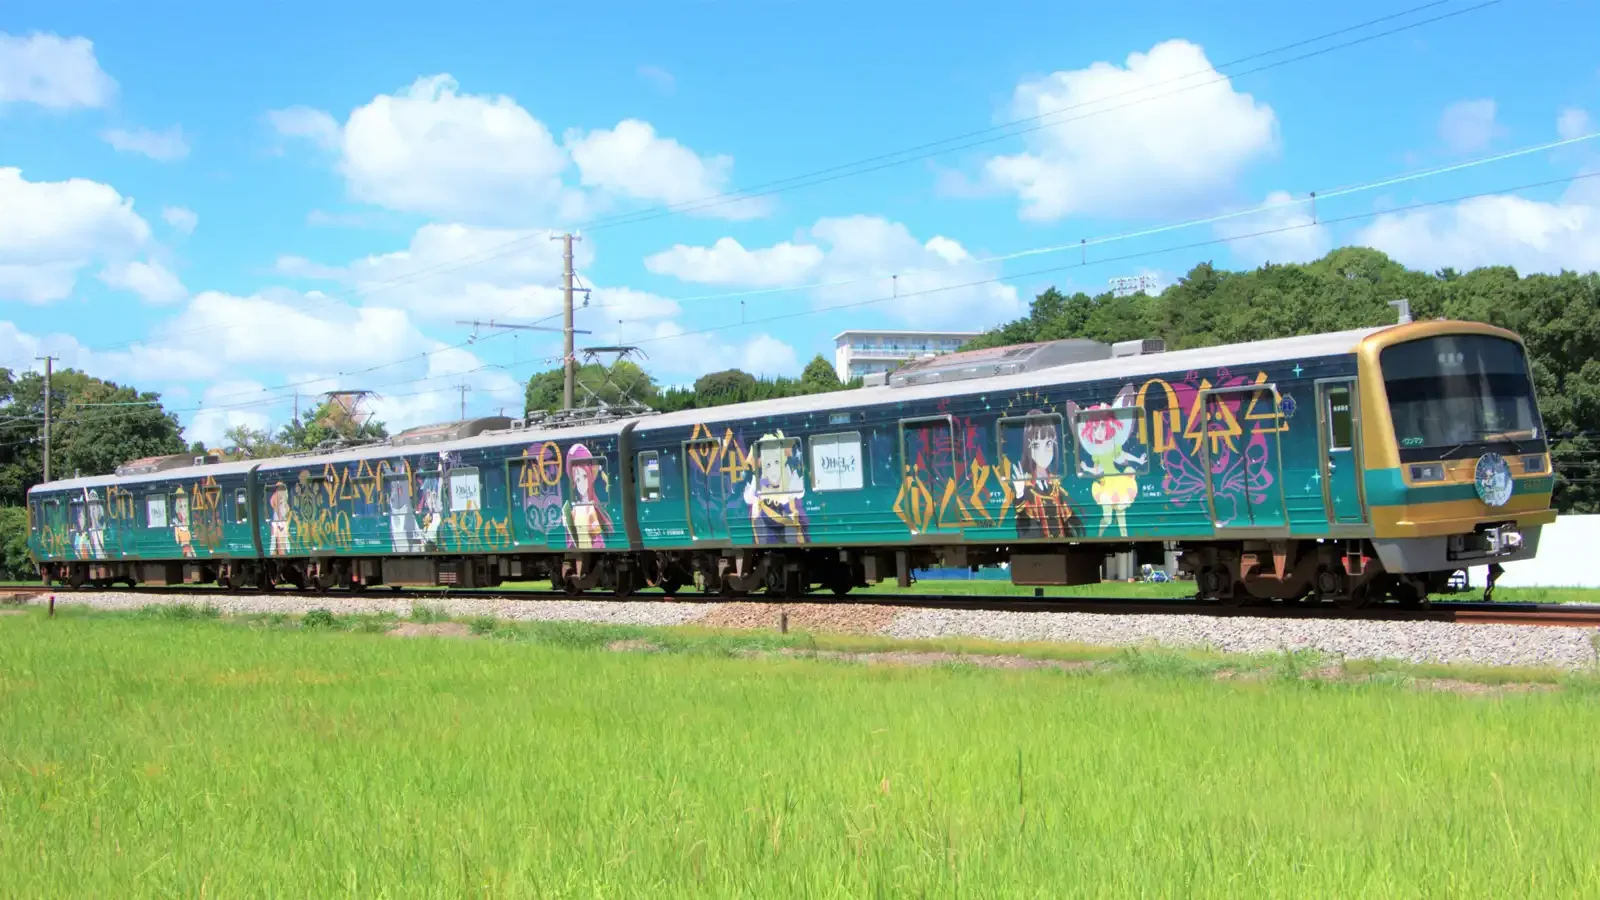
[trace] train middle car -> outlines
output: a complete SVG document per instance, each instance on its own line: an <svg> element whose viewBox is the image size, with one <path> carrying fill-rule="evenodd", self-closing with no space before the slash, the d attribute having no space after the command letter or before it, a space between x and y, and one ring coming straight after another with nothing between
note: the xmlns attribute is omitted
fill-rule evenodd
<svg viewBox="0 0 1600 900"><path fill-rule="evenodd" d="M44 578L82 584L216 582L232 586L362 587L415 584L477 586L546 578L569 591L697 588L725 594L837 592L892 577L904 584L919 567L1007 564L1016 584L1082 584L1100 580L1107 554L1131 550L1140 561L1160 562L1174 549L1204 597L1233 602L1310 599L1358 605L1379 597L1420 600L1462 568L1532 558L1541 527L1554 519L1548 451L1522 341L1511 331L1442 320L1167 353L1156 340L1109 345L1075 339L922 359L862 389L659 415L488 419L413 430L385 443L329 453L243 462L184 459L138 461L113 475L52 482L30 491L31 546Z"/></svg>

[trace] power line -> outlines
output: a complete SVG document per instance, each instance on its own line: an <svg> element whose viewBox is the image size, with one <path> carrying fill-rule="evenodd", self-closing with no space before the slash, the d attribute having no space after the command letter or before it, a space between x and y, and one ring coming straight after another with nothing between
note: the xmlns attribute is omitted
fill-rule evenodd
<svg viewBox="0 0 1600 900"><path fill-rule="evenodd" d="M1496 5L1503 0L1485 0L1473 5L1225 76L1220 70L1393 20L1442 5L1449 0L1434 0L1417 6L1256 53L1215 66L1064 107L912 147L752 186L744 189L615 216L592 219L577 230L613 227L749 200L865 174L1081 120L1316 57ZM539 236L530 234L452 261L446 261L359 289L320 295L317 299L364 297L435 274L445 274L502 257ZM1059 121L1045 122L1047 118L1119 97L1194 78L1209 71L1219 71L1219 77ZM136 345L136 340L91 349L104 350ZM221 327L222 331L253 323L230 323ZM1030 126L1016 131L1005 130L1024 123ZM309 304L290 307L298 311L307 308ZM194 330L216 332L216 328ZM989 136L967 141L980 135Z"/></svg>

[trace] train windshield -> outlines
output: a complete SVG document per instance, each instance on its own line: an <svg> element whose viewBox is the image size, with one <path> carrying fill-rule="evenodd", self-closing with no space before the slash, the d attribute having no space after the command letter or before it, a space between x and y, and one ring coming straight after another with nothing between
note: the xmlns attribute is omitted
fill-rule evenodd
<svg viewBox="0 0 1600 900"><path fill-rule="evenodd" d="M1475 445L1508 445L1514 453L1536 443L1542 450L1543 438L1528 367L1522 347L1514 341L1486 335L1451 335L1400 343L1382 350L1380 360L1397 441L1404 457L1414 457L1418 452L1435 456Z"/></svg>

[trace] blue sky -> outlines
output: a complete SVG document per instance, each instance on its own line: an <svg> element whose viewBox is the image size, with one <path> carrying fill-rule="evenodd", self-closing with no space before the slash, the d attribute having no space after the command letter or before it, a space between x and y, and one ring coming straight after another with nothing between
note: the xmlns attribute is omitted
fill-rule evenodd
<svg viewBox="0 0 1600 900"><path fill-rule="evenodd" d="M1110 277L1156 271L1166 284L1205 258L1230 267L1314 258L1336 244L1367 243L1419 267L1513 264L1523 271L1600 268L1600 177L1507 194L1509 188L1597 171L1600 141L1583 142L1318 202L1319 218L1365 216L1333 227L1310 225L1304 204L1093 246L1083 267L1077 251L994 258L1205 218L1600 131L1600 2L1447 0L1383 23L1229 67L1225 63L1420 5L1420 1L1270 9L1262 4L1119 4L1092 14L1060 4L704 2L586 6L473 3L464 13L418 4L219 4L157 14L148 5L23 2L0 16L0 365L28 369L44 351L95 374L161 392L195 438L215 443L230 425L275 426L288 418L294 396L337 387L378 390L377 413L396 427L456 417L465 382L470 413L520 410L521 384L560 351L557 335L488 333L472 344L458 318L533 322L559 310L560 252L546 232L577 228L580 279L594 289L578 343L639 343L660 380L679 383L724 366L791 374L847 327L981 329L1018 314L1045 285L1101 291ZM872 171L685 212L639 215L1042 114L1044 127ZM1295 62L1288 58L1453 12L1448 18ZM1288 226L1277 234L1179 251L1167 248ZM1386 209L1489 192L1488 196L1396 214Z"/></svg>

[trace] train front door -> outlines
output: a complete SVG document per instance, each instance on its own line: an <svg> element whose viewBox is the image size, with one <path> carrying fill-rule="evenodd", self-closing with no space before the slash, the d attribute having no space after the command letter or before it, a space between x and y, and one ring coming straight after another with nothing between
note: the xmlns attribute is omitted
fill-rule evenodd
<svg viewBox="0 0 1600 900"><path fill-rule="evenodd" d="M684 442L684 466L686 515L692 538L696 541L729 541L726 513L729 496L737 479L731 479L725 469L730 460L724 458L726 454L739 454L735 442L709 439Z"/></svg>
<svg viewBox="0 0 1600 900"><path fill-rule="evenodd" d="M1281 466L1279 397L1275 387L1269 384L1207 391L1203 395L1205 437L1202 450L1207 476L1207 492L1214 527L1219 530L1256 529L1284 531L1288 526Z"/></svg>
<svg viewBox="0 0 1600 900"><path fill-rule="evenodd" d="M1360 525L1366 520L1361 474L1360 431L1356 379L1339 379L1318 382L1318 396L1319 444L1321 452L1321 470L1318 474L1322 487L1322 494L1330 523L1337 525Z"/></svg>

